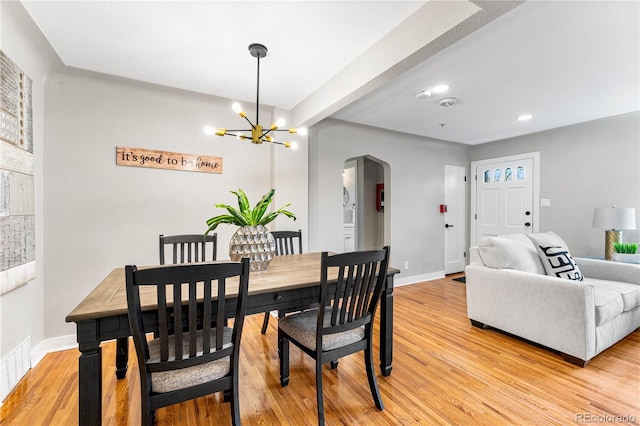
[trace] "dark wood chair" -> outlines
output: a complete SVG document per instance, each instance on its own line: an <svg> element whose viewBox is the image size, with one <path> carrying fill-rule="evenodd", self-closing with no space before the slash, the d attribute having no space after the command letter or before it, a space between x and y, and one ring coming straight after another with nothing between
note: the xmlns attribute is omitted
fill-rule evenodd
<svg viewBox="0 0 640 426"><path fill-rule="evenodd" d="M298 253L302 253L302 234L301 229L297 231L275 231L271 232L275 241L275 255L289 255ZM265 334L268 327L270 316L270 312L265 312L261 333ZM281 309L278 313L278 317L281 318L287 313Z"/></svg>
<svg viewBox="0 0 640 426"><path fill-rule="evenodd" d="M138 270L136 266L125 266L129 322L136 350L141 380L142 425L154 424L156 409L221 391L226 393L230 402L232 424L240 425L238 394L238 368L241 338L246 307L249 272L249 259L245 258L240 262L230 262L210 264L191 264L164 266ZM140 293L155 294L157 298L157 318L141 310ZM225 312L235 312L233 327L211 327L212 321L204 320L215 315L215 323L223 325ZM152 329L157 330L157 337L148 341L145 333ZM173 300L183 300L175 305ZM239 281L237 294L234 289ZM233 283L228 291L229 282Z"/></svg>
<svg viewBox="0 0 640 426"><path fill-rule="evenodd" d="M276 244L275 255L287 255L299 253L302 253L302 234L301 229L297 231L275 231L271 232L275 240Z"/></svg>
<svg viewBox="0 0 640 426"><path fill-rule="evenodd" d="M159 258L161 266L165 264L165 254L166 246L170 246L172 254L172 263L176 264L198 262L213 261L217 259L217 234L213 233L206 236L203 234L190 234L166 236L161 234L159 237ZM211 252L208 258L206 253L209 245Z"/></svg>
<svg viewBox="0 0 640 426"><path fill-rule="evenodd" d="M318 421L319 425L324 425L324 412L322 388L322 364L336 361L340 358L359 351L364 351L364 358L370 390L376 406L380 410L384 409L374 370L372 351L373 319L385 284L389 260L389 246L382 250L353 252L329 256L327 252L322 252L321 275L321 292L318 307L312 310L291 314L279 320L278 331L278 342L281 386L287 386L289 382L289 342L293 343L316 361L316 382ZM337 269L337 280L328 283L329 271ZM328 287L335 283L335 292Z"/></svg>

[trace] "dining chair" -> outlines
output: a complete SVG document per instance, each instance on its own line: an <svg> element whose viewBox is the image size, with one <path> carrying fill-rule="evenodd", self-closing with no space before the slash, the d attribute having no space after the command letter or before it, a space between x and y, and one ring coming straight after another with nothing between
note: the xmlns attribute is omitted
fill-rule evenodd
<svg viewBox="0 0 640 426"><path fill-rule="evenodd" d="M143 425L154 424L156 409L222 391L229 397L233 425L240 425L238 393L238 370L240 346L246 308L249 271L249 259L245 258L238 262L229 262L210 264L191 264L160 266L144 269L131 265L125 267L128 316L139 365ZM141 308L141 294L154 297L157 301L156 316ZM216 317L215 324L223 324L225 312L234 312L233 327L212 327L211 322L202 319ZM147 341L146 332L157 329L157 337Z"/></svg>
<svg viewBox="0 0 640 426"><path fill-rule="evenodd" d="M272 231L271 234L273 235L275 242L275 255L289 255L298 253L302 253L302 230L296 231ZM270 316L270 311L266 311L264 317L261 331L262 335L266 333L268 327ZM278 312L278 317L281 318L288 312L280 309Z"/></svg>
<svg viewBox="0 0 640 426"><path fill-rule="evenodd" d="M302 230L296 231L272 231L271 233L273 236L276 244L275 251L275 255L287 255L291 254L302 253Z"/></svg>
<svg viewBox="0 0 640 426"><path fill-rule="evenodd" d="M161 266L165 264L165 252L166 246L170 246L172 254L172 263L176 264L197 262L212 261L217 259L217 233L212 233L205 236L202 234L189 234L165 236L160 233L159 240L159 258ZM206 254L208 245L210 247L211 253L208 260Z"/></svg>
<svg viewBox="0 0 640 426"><path fill-rule="evenodd" d="M349 252L329 256L327 252L322 252L321 265L321 287L318 308L288 315L278 321L278 342L281 386L286 387L289 382L289 342L293 343L305 353L313 358L316 364L316 383L318 424L324 426L324 412L322 382L322 365L328 362L335 362L340 358L353 353L364 351L364 358L370 390L376 406L380 410L384 409L374 370L372 352L373 321L378 303L385 284L388 268L390 248L386 246L382 250ZM335 278L329 278L334 271L338 272Z"/></svg>

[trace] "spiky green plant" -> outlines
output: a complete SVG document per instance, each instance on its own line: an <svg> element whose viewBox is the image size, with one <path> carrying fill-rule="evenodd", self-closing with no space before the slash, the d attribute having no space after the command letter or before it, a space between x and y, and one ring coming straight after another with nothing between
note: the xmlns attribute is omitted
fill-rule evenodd
<svg viewBox="0 0 640 426"><path fill-rule="evenodd" d="M216 208L222 208L227 210L228 214L222 214L211 218L207 220L208 229L205 234L206 235L216 229L218 225L225 223L240 226L250 226L265 225L273 221L281 214L296 220L294 213L284 209L291 205L289 203L274 211L270 212L265 215L275 193L275 188L268 191L256 205L252 210L247 196L241 188L236 191L229 191L236 196L238 200L238 209L226 204L216 204Z"/></svg>
<svg viewBox="0 0 640 426"><path fill-rule="evenodd" d="M636 253L638 248L638 244L636 243L629 243L617 242L615 243L614 244L614 248L617 253L624 254L634 254Z"/></svg>

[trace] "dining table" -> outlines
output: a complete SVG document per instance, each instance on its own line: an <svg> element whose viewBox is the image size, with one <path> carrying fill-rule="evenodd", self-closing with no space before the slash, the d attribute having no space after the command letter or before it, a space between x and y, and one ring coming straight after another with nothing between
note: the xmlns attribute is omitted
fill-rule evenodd
<svg viewBox="0 0 640 426"><path fill-rule="evenodd" d="M110 272L77 306L66 318L66 322L74 322L76 326L77 342L81 354L78 360L79 394L79 425L100 425L102 420L102 363L101 342L116 340L116 377L121 380L126 375L129 356L128 338L131 334L128 316L124 267L117 267ZM246 315L255 314L284 309L305 308L319 300L320 286L321 252L274 257L266 271L250 271ZM390 375L392 367L393 331L393 280L399 269L389 267L380 303L379 340L381 374L385 376ZM153 316L156 305L155 294L140 295L143 314ZM329 286L336 277L329 275ZM232 299L234 295L229 293L225 296Z"/></svg>

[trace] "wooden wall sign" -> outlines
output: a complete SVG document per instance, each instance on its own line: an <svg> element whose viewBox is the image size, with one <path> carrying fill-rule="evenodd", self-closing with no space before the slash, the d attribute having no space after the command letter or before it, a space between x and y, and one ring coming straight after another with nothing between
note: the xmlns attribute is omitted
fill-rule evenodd
<svg viewBox="0 0 640 426"><path fill-rule="evenodd" d="M221 157L188 154L139 148L116 147L116 165L149 168L215 173L221 174L223 167L223 161Z"/></svg>

